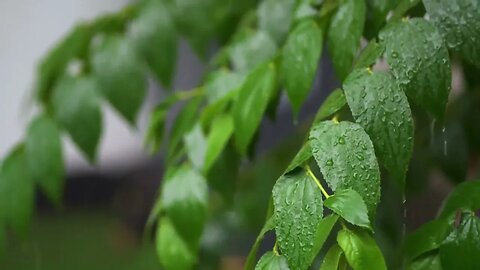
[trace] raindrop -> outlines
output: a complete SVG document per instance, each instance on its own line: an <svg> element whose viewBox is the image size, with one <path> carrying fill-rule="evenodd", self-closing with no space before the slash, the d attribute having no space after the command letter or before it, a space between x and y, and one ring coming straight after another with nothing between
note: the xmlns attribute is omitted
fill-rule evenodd
<svg viewBox="0 0 480 270"><path fill-rule="evenodd" d="M395 51L394 50L391 54L391 57L395 59L396 58L398 58L398 53Z"/></svg>
<svg viewBox="0 0 480 270"><path fill-rule="evenodd" d="M330 160L327 160L326 165L329 166L333 166L334 163L332 159L328 159Z"/></svg>
<svg viewBox="0 0 480 270"><path fill-rule="evenodd" d="M345 143L345 138L342 136L338 138L338 144L344 145Z"/></svg>

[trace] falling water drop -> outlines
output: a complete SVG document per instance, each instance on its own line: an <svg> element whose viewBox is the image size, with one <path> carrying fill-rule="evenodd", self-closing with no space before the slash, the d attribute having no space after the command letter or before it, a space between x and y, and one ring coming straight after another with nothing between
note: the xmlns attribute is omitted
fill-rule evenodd
<svg viewBox="0 0 480 270"><path fill-rule="evenodd" d="M434 145L435 129L435 125L436 119L434 118L431 123L430 128L430 144L433 145Z"/></svg>
<svg viewBox="0 0 480 270"><path fill-rule="evenodd" d="M448 152L448 142L447 140L446 129L444 125L442 128L443 147L443 155L446 156L447 156Z"/></svg>

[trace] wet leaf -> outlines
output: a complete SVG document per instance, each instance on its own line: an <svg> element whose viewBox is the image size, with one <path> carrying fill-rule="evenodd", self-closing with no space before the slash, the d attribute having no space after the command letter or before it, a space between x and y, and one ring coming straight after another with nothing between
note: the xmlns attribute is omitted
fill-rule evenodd
<svg viewBox="0 0 480 270"><path fill-rule="evenodd" d="M448 220L444 219L437 219L429 222L423 225L418 229L412 233L406 238L405 247L405 255L408 260L411 260L425 253L439 248L442 243L448 234L449 224Z"/></svg>
<svg viewBox="0 0 480 270"><path fill-rule="evenodd" d="M467 181L457 186L448 196L441 207L439 213L439 217L444 218L448 217L455 213L459 209L475 211L480 209L480 181L476 180L472 181Z"/></svg>
<svg viewBox="0 0 480 270"><path fill-rule="evenodd" d="M334 244L328 251L325 256L323 260L321 265L320 270L335 270L339 269L340 262L342 258L343 254L343 250L336 244Z"/></svg>
<svg viewBox="0 0 480 270"><path fill-rule="evenodd" d="M342 90L338 88L333 91L330 94L321 105L316 114L314 121L315 124L326 119L336 113L346 105L347 103L345 96Z"/></svg>
<svg viewBox="0 0 480 270"><path fill-rule="evenodd" d="M211 167L221 154L231 136L233 132L233 118L229 115L218 115L212 123L211 129L207 139L206 146L205 160L203 170L204 172L208 172Z"/></svg>
<svg viewBox="0 0 480 270"><path fill-rule="evenodd" d="M288 270L290 269L287 264L285 257L281 255L277 255L272 252L268 252L262 256L255 268L255 270Z"/></svg>
<svg viewBox="0 0 480 270"><path fill-rule="evenodd" d="M274 229L275 225L273 217L270 217L265 223L259 234L256 239L254 244L250 250L250 251L247 258L244 269L247 270L253 270L256 260L257 253L261 243L264 237L267 232ZM286 265L286 260L285 263Z"/></svg>
<svg viewBox="0 0 480 270"><path fill-rule="evenodd" d="M181 237L177 232L171 221L168 218L164 217L160 219L156 236L156 249L161 264L165 270L186 270L193 269L193 265L195 264L196 260L195 256Z"/></svg>
<svg viewBox="0 0 480 270"><path fill-rule="evenodd" d="M379 43L374 39L372 39L362 51L358 57L355 62L354 68L358 68L369 67L375 64L377 61L383 54L385 50L385 46L383 43Z"/></svg>
<svg viewBox="0 0 480 270"><path fill-rule="evenodd" d="M297 1L293 0L266 0L261 2L257 10L259 29L267 33L280 45L284 42L291 25L292 19L292 14Z"/></svg>
<svg viewBox="0 0 480 270"><path fill-rule="evenodd" d="M375 241L366 231L360 230L348 230L344 229L339 232L337 236L337 242L344 252L346 258L350 266L355 270L387 269L383 256Z"/></svg>
<svg viewBox="0 0 480 270"><path fill-rule="evenodd" d="M300 167L308 162L312 157L312 152L311 148L310 143L308 140L302 147L291 162L284 173L288 173L292 171L298 167Z"/></svg>
<svg viewBox="0 0 480 270"><path fill-rule="evenodd" d="M337 192L333 195L329 197L325 200L324 205L340 216L348 222L355 225L371 230L372 228L368 218L368 213L367 208L361 196L357 192L352 189L345 189Z"/></svg>

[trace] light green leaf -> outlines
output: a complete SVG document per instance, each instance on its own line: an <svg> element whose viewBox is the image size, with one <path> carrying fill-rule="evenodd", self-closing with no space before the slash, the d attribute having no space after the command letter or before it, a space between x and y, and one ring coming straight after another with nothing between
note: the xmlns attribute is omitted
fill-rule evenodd
<svg viewBox="0 0 480 270"><path fill-rule="evenodd" d="M28 128L25 143L25 151L27 164L33 180L37 182L51 201L56 205L60 204L64 181L64 167L60 133L54 121L48 115L42 115L32 120Z"/></svg>
<svg viewBox="0 0 480 270"><path fill-rule="evenodd" d="M35 185L26 167L26 163L23 145L19 145L6 157L0 168L0 231L3 231L3 224L7 224L18 233L25 236L29 227L34 208L35 190ZM1 244L2 239L0 239Z"/></svg>
<svg viewBox="0 0 480 270"><path fill-rule="evenodd" d="M296 0L263 0L260 4L257 10L258 21L259 29L267 33L274 38L278 45L281 45L284 41L290 28L292 20L292 14L296 4Z"/></svg>
<svg viewBox="0 0 480 270"><path fill-rule="evenodd" d="M313 261L316 257L317 255L320 251L331 232L337 221L339 216L335 214L331 214L320 221L317 226L317 230L314 237L314 242L311 254L311 260Z"/></svg>
<svg viewBox="0 0 480 270"><path fill-rule="evenodd" d="M195 247L199 240L203 230L207 216L208 196L208 187L205 179L197 172L186 165L176 171L170 177L166 179L162 191L162 204L167 214L179 233L191 247Z"/></svg>
<svg viewBox="0 0 480 270"><path fill-rule="evenodd" d="M277 255L272 252L268 252L262 256L255 268L255 270L288 270L290 269L287 264L285 257L281 255Z"/></svg>
<svg viewBox="0 0 480 270"><path fill-rule="evenodd" d="M460 226L454 229L446 239L440 248L440 258L443 270L470 269L480 269L480 260L477 258L480 253L480 219L472 212L464 213Z"/></svg>
<svg viewBox="0 0 480 270"><path fill-rule="evenodd" d="M439 214L439 218L444 218L448 217L453 214L459 209L475 211L480 209L480 181L475 180L473 181L466 181L459 185L452 191L444 202L440 209Z"/></svg>
<svg viewBox="0 0 480 270"><path fill-rule="evenodd" d="M166 217L160 219L156 235L156 248L159 259L164 270L187 270L192 269L196 261L195 255L192 252L182 238L177 232L171 221Z"/></svg>
<svg viewBox="0 0 480 270"><path fill-rule="evenodd" d="M331 55L334 68L339 79L343 81L350 71L352 67L354 59L360 46L360 39L362 35L364 25L366 8L365 1L351 0L345 0L341 2L331 20L328 35L328 48Z"/></svg>
<svg viewBox="0 0 480 270"><path fill-rule="evenodd" d="M245 82L238 93L237 98L232 110L235 128L235 139L239 150L242 154L246 154L249 145L256 131L260 124L269 102L276 88L276 69L273 63L265 63L253 70L248 76Z"/></svg>
<svg viewBox="0 0 480 270"><path fill-rule="evenodd" d="M406 270L442 270L442 266L440 260L440 258L438 254L432 254L430 255L424 256L419 258L415 260L407 266Z"/></svg>
<svg viewBox="0 0 480 270"><path fill-rule="evenodd" d="M342 258L343 252L343 250L336 244L334 244L328 251L323 260L321 265L320 270L335 270L339 269L340 262Z"/></svg>
<svg viewBox="0 0 480 270"><path fill-rule="evenodd" d="M448 52L442 37L435 28L432 23L420 18L398 21L380 33L380 39L384 40L386 45L386 54L388 63L397 81L411 99L420 106L433 113L435 117L442 118L444 114L446 105L451 87L451 70Z"/></svg>
<svg viewBox="0 0 480 270"><path fill-rule="evenodd" d="M332 115L336 113L346 105L347 103L345 96L342 90L338 88L333 91L330 94L325 100L322 104L320 108L319 108L315 117L314 122L316 124L324 120Z"/></svg>
<svg viewBox="0 0 480 270"><path fill-rule="evenodd" d="M385 44L381 43L377 43L376 39L372 39L362 51L358 57L355 62L354 68L358 68L369 67L375 64L380 57L381 57L385 50Z"/></svg>
<svg viewBox="0 0 480 270"><path fill-rule="evenodd" d="M301 0L297 1L297 6L294 12L293 24L302 20L309 18L315 19L319 14L319 12L314 8L312 4L313 4L311 0Z"/></svg>
<svg viewBox="0 0 480 270"><path fill-rule="evenodd" d="M286 91L292 105L294 113L298 115L301 106L308 96L314 79L322 51L323 35L322 31L314 20L307 20L298 24L289 35L285 45L283 49L282 70Z"/></svg>
<svg viewBox="0 0 480 270"><path fill-rule="evenodd" d="M325 200L324 205L339 215L351 224L359 226L368 229L372 230L372 228L368 218L367 208L362 198L355 190L351 189L347 189L338 191L333 195L329 197Z"/></svg>
<svg viewBox="0 0 480 270"><path fill-rule="evenodd" d="M53 95L53 106L56 120L67 130L73 140L90 162L95 163L98 144L102 133L102 116L99 102L98 91L98 86L93 78L89 77L81 77L77 78L65 77L56 85Z"/></svg>
<svg viewBox="0 0 480 270"><path fill-rule="evenodd" d="M310 139L313 155L317 162L326 181L334 192L347 189L353 189L361 195L367 207L370 219L373 224L376 206L380 199L380 175L377 161L375 155L373 145L365 131L357 124L349 122L342 122L338 123L331 121L324 121L313 126L310 132Z"/></svg>
<svg viewBox="0 0 480 270"><path fill-rule="evenodd" d="M189 159L192 163L195 168L200 171L204 168L205 158L206 154L207 140L199 123L197 123L184 137L185 145Z"/></svg>
<svg viewBox="0 0 480 270"><path fill-rule="evenodd" d="M220 100L226 96L231 92L239 88L242 84L244 80L244 76L237 73L232 72L226 69L220 69L209 76L205 85L206 94L209 104L212 104Z"/></svg>
<svg viewBox="0 0 480 270"><path fill-rule="evenodd" d="M322 198L321 192L315 184L313 179L308 176L304 170L297 173L285 175L278 179L273 189L274 215L277 239L282 254L286 257L288 264L291 268L301 270L306 269L311 265L313 258L312 253L314 245L314 237L318 229L317 225L321 220L323 215Z"/></svg>
<svg viewBox="0 0 480 270"><path fill-rule="evenodd" d="M373 142L378 159L392 175L403 190L405 177L413 150L413 119L408 100L405 94L399 87L394 79L388 74L380 72L371 72L363 68L356 70L350 74L344 82L343 87L349 106L356 121L362 126Z"/></svg>
<svg viewBox="0 0 480 270"><path fill-rule="evenodd" d="M98 82L102 94L121 115L132 124L134 124L138 113L144 100L146 89L146 80L143 66L136 54L134 47L130 41L118 36L109 36L95 49L92 58L92 66L94 75Z"/></svg>
<svg viewBox="0 0 480 270"><path fill-rule="evenodd" d="M374 269L377 270L387 269L383 256L375 241L366 231L358 229L354 230L342 229L337 236L337 241L339 245L343 250L346 258L350 266L355 270L370 270Z"/></svg>
<svg viewBox="0 0 480 270"><path fill-rule="evenodd" d="M275 227L274 218L270 217L265 223L259 234L256 239L254 244L250 250L250 251L247 258L244 269L247 270L253 270L255 265L257 253L261 243L264 237L267 232L274 229ZM286 260L285 263L286 265Z"/></svg>
<svg viewBox="0 0 480 270"><path fill-rule="evenodd" d="M206 149L205 160L203 170L204 172L208 172L211 167L214 163L219 157L231 136L233 132L233 118L229 115L218 115L212 123L211 128L206 144Z"/></svg>
<svg viewBox="0 0 480 270"><path fill-rule="evenodd" d="M298 167L300 167L308 162L312 157L312 152L311 147L309 141L307 141L295 156L289 165L284 173L288 173L292 171Z"/></svg>
<svg viewBox="0 0 480 270"><path fill-rule="evenodd" d="M480 67L480 2L477 0L423 0L427 12L433 22L443 37L448 47L454 51L460 53L464 59L477 66Z"/></svg>
<svg viewBox="0 0 480 270"><path fill-rule="evenodd" d="M167 88L171 88L176 65L177 49L177 35L174 23L170 13L161 1L149 1L141 10L139 16L132 23L129 33L138 52L144 59L149 66L153 73L162 84Z"/></svg>
<svg viewBox="0 0 480 270"><path fill-rule="evenodd" d="M448 220L444 219L436 219L425 224L421 227L412 233L406 238L405 245L405 257L409 260L415 259L417 257L425 253L439 248L442 243L446 237L450 226Z"/></svg>

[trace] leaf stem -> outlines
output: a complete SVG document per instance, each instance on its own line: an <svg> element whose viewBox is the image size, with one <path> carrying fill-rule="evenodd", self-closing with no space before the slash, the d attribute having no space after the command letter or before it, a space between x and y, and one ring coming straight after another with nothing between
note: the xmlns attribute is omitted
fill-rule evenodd
<svg viewBox="0 0 480 270"><path fill-rule="evenodd" d="M278 249L278 241L275 241L274 248L273 246L273 251L276 256L280 256Z"/></svg>
<svg viewBox="0 0 480 270"><path fill-rule="evenodd" d="M184 100L189 99L194 97L203 95L204 94L204 90L203 87L198 87L187 91L178 91L176 94L179 100Z"/></svg>
<svg viewBox="0 0 480 270"><path fill-rule="evenodd" d="M338 114L334 115L334 117L332 119L332 121L336 124L340 123L339 122L338 118L339 118Z"/></svg>
<svg viewBox="0 0 480 270"><path fill-rule="evenodd" d="M325 197L325 198L329 198L330 196L323 187L318 179L311 170L309 166L307 164L305 167L307 173L315 182Z"/></svg>

